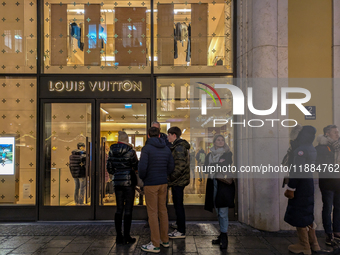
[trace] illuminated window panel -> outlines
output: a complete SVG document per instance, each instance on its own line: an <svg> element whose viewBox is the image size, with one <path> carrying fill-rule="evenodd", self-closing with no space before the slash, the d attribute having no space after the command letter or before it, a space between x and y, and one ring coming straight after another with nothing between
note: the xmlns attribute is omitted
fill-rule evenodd
<svg viewBox="0 0 340 255"><path fill-rule="evenodd" d="M0 78L0 93L1 97L0 108L0 198L0 204L5 205L35 205L36 201L36 141L37 137L36 130L36 94L37 90L36 83L36 79L28 78Z"/></svg>
<svg viewBox="0 0 340 255"><path fill-rule="evenodd" d="M194 0L182 1L179 0L175 1L160 0L155 2L154 7L154 51L155 73L232 73L233 59L232 29L233 25L232 22L233 1L212 0L198 1Z"/></svg>
<svg viewBox="0 0 340 255"><path fill-rule="evenodd" d="M36 0L4 0L0 2L0 73L36 73L37 71L36 65L37 53L37 25Z"/></svg>
<svg viewBox="0 0 340 255"><path fill-rule="evenodd" d="M51 73L151 73L150 44L150 2L146 1L94 1L86 3L79 1L70 0L66 1L53 0L49 1L44 4L44 73Z"/></svg>

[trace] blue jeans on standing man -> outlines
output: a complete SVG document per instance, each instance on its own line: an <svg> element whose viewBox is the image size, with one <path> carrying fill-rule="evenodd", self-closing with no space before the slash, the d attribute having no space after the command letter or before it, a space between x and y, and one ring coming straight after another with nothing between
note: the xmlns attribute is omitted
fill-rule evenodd
<svg viewBox="0 0 340 255"><path fill-rule="evenodd" d="M227 233L228 229L228 222L229 224L228 216L228 207L218 208L215 207L216 212L217 212L220 229L221 232L223 233ZM214 185L214 203L215 205L215 200L217 193L218 184L216 179L213 179Z"/></svg>
<svg viewBox="0 0 340 255"><path fill-rule="evenodd" d="M77 206L78 205L83 205L84 203L85 194L86 190L86 177L82 178L74 178L75 183L74 200Z"/></svg>
<svg viewBox="0 0 340 255"><path fill-rule="evenodd" d="M321 189L323 206L322 215L323 226L326 233L330 234L334 232L340 232L340 191L328 190L323 189L322 191ZM333 211L333 225L332 223L332 219L331 217L332 213L332 209ZM334 205L334 210L333 208Z"/></svg>

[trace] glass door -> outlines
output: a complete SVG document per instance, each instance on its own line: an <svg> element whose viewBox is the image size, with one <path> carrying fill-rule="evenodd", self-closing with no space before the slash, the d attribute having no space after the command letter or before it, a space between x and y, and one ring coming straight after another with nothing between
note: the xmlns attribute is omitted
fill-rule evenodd
<svg viewBox="0 0 340 255"><path fill-rule="evenodd" d="M94 219L93 193L91 188L93 168L92 165L92 136L93 131L91 123L93 118L92 109L92 103L51 103L47 102L42 105L44 121L42 145L43 161L41 167L42 200L40 204L40 219L45 220L77 220Z"/></svg>
<svg viewBox="0 0 340 255"><path fill-rule="evenodd" d="M128 142L136 151L138 159L140 158L141 150L145 143L147 138L148 119L149 104L145 101L132 102L126 99L126 102L104 103L99 103L99 124L100 122L99 132L100 140L99 171L98 175L99 199L98 207L96 211L96 218L101 219L113 219L116 203L116 201L112 179L112 175L107 172L106 163L111 145L118 143L118 131L125 131L128 136ZM134 217L137 216L142 219L146 218L145 204L142 191L139 187L136 187L135 194L134 211L140 210L140 213L134 213Z"/></svg>

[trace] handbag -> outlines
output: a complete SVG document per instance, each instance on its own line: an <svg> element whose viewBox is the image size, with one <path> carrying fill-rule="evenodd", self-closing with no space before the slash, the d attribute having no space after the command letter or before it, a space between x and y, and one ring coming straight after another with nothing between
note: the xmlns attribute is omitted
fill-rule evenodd
<svg viewBox="0 0 340 255"><path fill-rule="evenodd" d="M216 178L216 180L220 181L226 184L231 185L233 182L233 178Z"/></svg>
<svg viewBox="0 0 340 255"><path fill-rule="evenodd" d="M137 172L136 176L137 178L137 186L139 187L143 187L144 186L144 182L142 180L139 176Z"/></svg>

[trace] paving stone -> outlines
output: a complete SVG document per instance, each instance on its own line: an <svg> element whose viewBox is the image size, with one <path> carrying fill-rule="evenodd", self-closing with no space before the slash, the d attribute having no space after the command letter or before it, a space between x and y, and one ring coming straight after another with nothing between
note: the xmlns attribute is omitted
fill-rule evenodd
<svg viewBox="0 0 340 255"><path fill-rule="evenodd" d="M91 244L89 242L88 244L84 243L74 244L71 243L67 245L62 251L62 253L84 253Z"/></svg>
<svg viewBox="0 0 340 255"><path fill-rule="evenodd" d="M80 236L76 237L76 238L72 240L71 244L78 244L87 243L85 244L89 243L92 244L92 241L93 243L95 239L93 237L89 236Z"/></svg>
<svg viewBox="0 0 340 255"><path fill-rule="evenodd" d="M198 254L201 255L222 255L226 254L230 255L229 254L227 250L220 250L219 248L217 249L202 248L198 248ZM238 253L241 254L245 255L247 253Z"/></svg>
<svg viewBox="0 0 340 255"><path fill-rule="evenodd" d="M69 244L72 241L68 239L64 240L54 240L54 239L49 242L45 244L43 248L59 248L59 247L63 248Z"/></svg>
<svg viewBox="0 0 340 255"><path fill-rule="evenodd" d="M84 253L60 253L57 255L81 255Z"/></svg>
<svg viewBox="0 0 340 255"><path fill-rule="evenodd" d="M241 236L243 237L237 237L237 238L239 242L243 247L243 248L250 249L250 248L255 249L259 249L263 248L263 249L267 248L265 243L258 237L254 236L245 236L247 237Z"/></svg>
<svg viewBox="0 0 340 255"><path fill-rule="evenodd" d="M23 237L19 236L14 236L0 244L0 249L12 248L16 248L30 240L33 237L26 237L28 236Z"/></svg>
<svg viewBox="0 0 340 255"><path fill-rule="evenodd" d="M173 252L173 255L198 255L198 252Z"/></svg>
<svg viewBox="0 0 340 255"><path fill-rule="evenodd" d="M111 239L98 240L94 240L96 241L92 242L91 247L106 248L112 248L114 245L116 241L115 242L115 238L111 237L109 238Z"/></svg>
<svg viewBox="0 0 340 255"><path fill-rule="evenodd" d="M104 255L109 254L110 250L110 248L101 248L95 247L91 247L89 248L82 254L87 255L98 255L96 254Z"/></svg>
<svg viewBox="0 0 340 255"><path fill-rule="evenodd" d="M42 244L24 244L22 245L16 249L11 252L11 253L16 254L31 254L38 250L40 247L41 249Z"/></svg>
<svg viewBox="0 0 340 255"><path fill-rule="evenodd" d="M265 255L273 255L276 253L272 253L274 252L268 249L246 249L247 254L252 255L260 255L258 254Z"/></svg>
<svg viewBox="0 0 340 255"><path fill-rule="evenodd" d="M59 253L63 248L41 248L37 250L34 254L35 255L55 255Z"/></svg>
<svg viewBox="0 0 340 255"><path fill-rule="evenodd" d="M178 240L174 240L172 247L174 252L179 252L183 251L188 252L197 252L196 244L195 243L193 244L186 243L184 239L182 242L178 242Z"/></svg>
<svg viewBox="0 0 340 255"><path fill-rule="evenodd" d="M27 243L35 244L39 244L46 243L52 240L55 237L42 236L44 237L34 237L25 243L29 244Z"/></svg>
<svg viewBox="0 0 340 255"><path fill-rule="evenodd" d="M0 255L4 255L9 253L14 249L0 249Z"/></svg>
<svg viewBox="0 0 340 255"><path fill-rule="evenodd" d="M65 235L67 236L56 236L52 239L55 240L70 240L71 241L77 237L75 236L69 236Z"/></svg>

